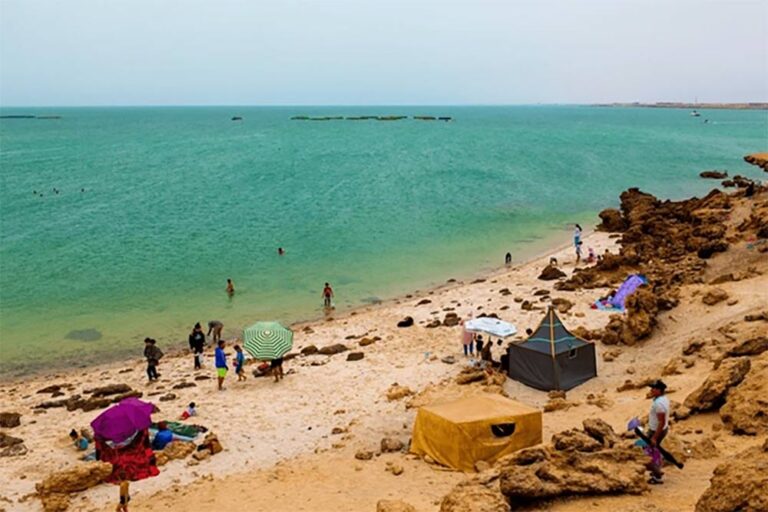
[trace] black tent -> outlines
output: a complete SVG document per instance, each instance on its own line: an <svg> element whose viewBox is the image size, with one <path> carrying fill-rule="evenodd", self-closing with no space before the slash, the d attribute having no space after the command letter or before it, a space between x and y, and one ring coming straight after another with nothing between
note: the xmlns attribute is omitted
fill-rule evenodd
<svg viewBox="0 0 768 512"><path fill-rule="evenodd" d="M533 334L521 344L511 345L508 350L509 360L509 377L534 388L544 390L568 390L596 376L596 357L594 344L571 334L562 323L554 309L550 306L543 320Z"/></svg>

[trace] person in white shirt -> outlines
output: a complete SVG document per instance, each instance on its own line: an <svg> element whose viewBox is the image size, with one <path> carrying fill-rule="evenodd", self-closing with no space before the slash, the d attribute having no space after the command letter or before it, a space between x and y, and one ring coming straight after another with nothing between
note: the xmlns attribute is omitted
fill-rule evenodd
<svg viewBox="0 0 768 512"><path fill-rule="evenodd" d="M666 436L669 428L670 404L669 400L665 395L666 385L662 380L658 380L650 385L650 397L652 401L649 414L648 429L648 438L650 439L652 448L659 447ZM657 451L656 456L652 458L651 463L647 466L651 473L651 477L648 483L657 484L663 483L663 470L662 472L663 459Z"/></svg>

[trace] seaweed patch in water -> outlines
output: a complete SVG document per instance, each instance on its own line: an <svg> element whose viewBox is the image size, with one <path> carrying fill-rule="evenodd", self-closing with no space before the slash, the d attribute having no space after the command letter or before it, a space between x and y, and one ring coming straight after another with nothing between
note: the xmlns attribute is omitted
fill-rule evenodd
<svg viewBox="0 0 768 512"><path fill-rule="evenodd" d="M94 341L98 340L102 338L102 333L96 329L90 328L92 329L78 330L73 330L66 334L65 338L74 340L83 341Z"/></svg>

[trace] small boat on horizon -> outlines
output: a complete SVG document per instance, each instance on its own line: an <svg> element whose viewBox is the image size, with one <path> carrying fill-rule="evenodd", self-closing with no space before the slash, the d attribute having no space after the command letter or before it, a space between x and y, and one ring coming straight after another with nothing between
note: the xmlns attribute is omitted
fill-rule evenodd
<svg viewBox="0 0 768 512"><path fill-rule="evenodd" d="M700 117L701 114L696 110L694 109L690 114L690 116L695 117Z"/></svg>

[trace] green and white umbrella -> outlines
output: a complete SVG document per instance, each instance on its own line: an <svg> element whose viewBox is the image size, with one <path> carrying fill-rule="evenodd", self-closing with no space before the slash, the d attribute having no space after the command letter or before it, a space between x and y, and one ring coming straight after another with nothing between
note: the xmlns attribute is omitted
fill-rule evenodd
<svg viewBox="0 0 768 512"><path fill-rule="evenodd" d="M245 350L253 357L260 360L271 360L282 357L292 348L293 340L293 332L277 322L258 322L253 325L245 329L243 333L243 342Z"/></svg>

